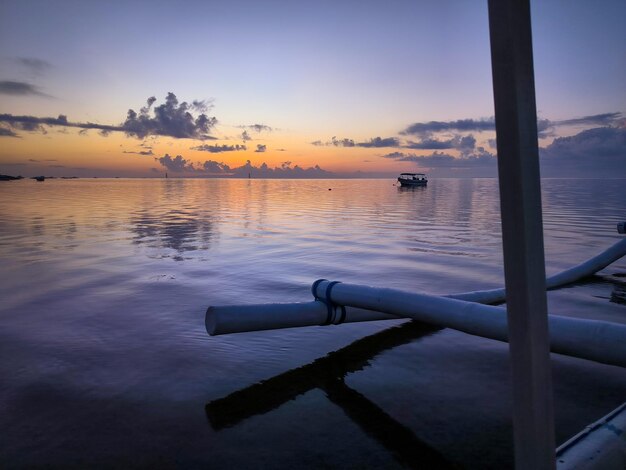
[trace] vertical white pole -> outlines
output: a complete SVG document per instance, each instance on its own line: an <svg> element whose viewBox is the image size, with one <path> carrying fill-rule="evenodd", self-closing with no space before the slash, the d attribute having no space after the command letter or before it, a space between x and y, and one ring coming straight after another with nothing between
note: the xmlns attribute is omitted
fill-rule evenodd
<svg viewBox="0 0 626 470"><path fill-rule="evenodd" d="M498 158L498 165L509 341L514 405L515 468L538 470L555 468L555 448L552 387L550 365L540 184L531 28L529 0L489 0L489 20Z"/></svg>

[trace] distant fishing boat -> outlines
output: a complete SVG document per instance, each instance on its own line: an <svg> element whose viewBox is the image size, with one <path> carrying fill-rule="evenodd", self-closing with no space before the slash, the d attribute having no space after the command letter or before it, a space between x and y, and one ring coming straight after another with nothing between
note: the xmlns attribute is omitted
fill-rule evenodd
<svg viewBox="0 0 626 470"><path fill-rule="evenodd" d="M422 173L401 173L397 180L400 184L403 187L426 186L428 181L426 175Z"/></svg>

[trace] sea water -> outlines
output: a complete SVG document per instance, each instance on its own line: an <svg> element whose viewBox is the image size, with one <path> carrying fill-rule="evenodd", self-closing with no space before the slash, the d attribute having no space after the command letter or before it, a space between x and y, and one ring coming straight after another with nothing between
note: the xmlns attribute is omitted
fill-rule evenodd
<svg viewBox="0 0 626 470"><path fill-rule="evenodd" d="M496 179L433 179L426 188L400 189L393 180L55 179L42 182L28 180L0 182L0 466L7 468L32 466L71 467L335 468L388 468L449 463L468 468L504 468L512 466L511 395L507 345L450 330L408 325L402 320L208 337L204 328L204 312L209 305L311 301L310 286L318 278L437 294L492 288L503 285L498 187ZM544 227L547 274L552 274L587 259L621 239L614 226L624 219L624 180L543 180ZM552 354L557 442L561 443L625 401L626 377L623 369ZM598 277L548 294L550 313L626 323L623 285ZM625 274L626 261L621 259L600 274Z"/></svg>

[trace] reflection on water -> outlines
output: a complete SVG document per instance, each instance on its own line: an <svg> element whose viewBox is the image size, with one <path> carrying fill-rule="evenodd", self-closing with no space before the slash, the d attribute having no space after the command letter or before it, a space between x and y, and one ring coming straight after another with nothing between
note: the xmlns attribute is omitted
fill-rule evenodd
<svg viewBox="0 0 626 470"><path fill-rule="evenodd" d="M340 407L347 416L358 425L360 429L390 451L400 463L415 468L426 466L430 468L452 468L451 464L438 452L417 438L411 430L394 419L363 395L346 385L344 379L348 373L363 370L372 358L385 351L438 331L438 328L409 321L403 325L366 337L309 364L292 370L233 393L224 398L210 402L205 406L208 420L213 429L218 430L236 425L243 420L259 414L264 414L316 388L323 390L330 401Z"/></svg>
<svg viewBox="0 0 626 470"><path fill-rule="evenodd" d="M7 467L104 467L323 468L416 466L418 462L450 463L470 468L506 468L512 465L507 345L447 330L435 332L411 323L385 331L398 322L352 324L334 328L306 328L208 338L202 318L209 304L309 301L311 281L322 278L432 293L461 292L503 285L497 181L492 179L431 180L427 188L400 189L390 180L97 180L16 181L0 185L0 375L11 379L0 381L0 428L12 430L0 440L0 462ZM547 273L563 270L606 248L619 238L614 225L623 219L623 181L544 180L543 194ZM558 442L562 442L624 400L626 377L613 367L553 355ZM624 259L587 283L548 293L550 312L626 323L621 276L626 270Z"/></svg>
<svg viewBox="0 0 626 470"><path fill-rule="evenodd" d="M186 251L205 250L209 249L213 234L211 221L192 211L172 211L156 216L151 214L149 210L145 209L136 215L132 215L130 219L130 229L135 235L133 241L137 244L144 244L149 247L159 250L170 249L175 251L174 260L179 261L184 260L183 255Z"/></svg>

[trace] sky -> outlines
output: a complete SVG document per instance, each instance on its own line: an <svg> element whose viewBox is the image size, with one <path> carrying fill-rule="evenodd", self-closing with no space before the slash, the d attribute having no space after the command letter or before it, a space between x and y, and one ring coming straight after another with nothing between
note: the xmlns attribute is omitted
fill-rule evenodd
<svg viewBox="0 0 626 470"><path fill-rule="evenodd" d="M496 176L496 156L487 5L486 0L336 1L122 1L0 0L0 173L13 175L159 177L163 175L197 177L324 177L389 176L402 171L425 171L434 176ZM622 0L531 0L540 157L543 176L626 177L626 3Z"/></svg>

